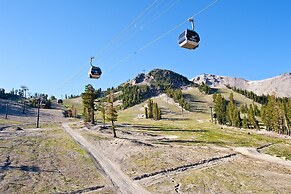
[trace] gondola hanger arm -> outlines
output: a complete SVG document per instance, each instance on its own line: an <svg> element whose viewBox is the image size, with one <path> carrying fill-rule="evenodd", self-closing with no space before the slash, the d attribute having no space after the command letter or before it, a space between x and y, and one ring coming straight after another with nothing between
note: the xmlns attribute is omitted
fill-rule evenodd
<svg viewBox="0 0 291 194"><path fill-rule="evenodd" d="M95 57L91 56L90 59L90 64L93 68L94 67L93 64L93 59L95 59Z"/></svg>
<svg viewBox="0 0 291 194"><path fill-rule="evenodd" d="M192 29L194 32L194 21L193 17L189 18L188 20L192 25Z"/></svg>

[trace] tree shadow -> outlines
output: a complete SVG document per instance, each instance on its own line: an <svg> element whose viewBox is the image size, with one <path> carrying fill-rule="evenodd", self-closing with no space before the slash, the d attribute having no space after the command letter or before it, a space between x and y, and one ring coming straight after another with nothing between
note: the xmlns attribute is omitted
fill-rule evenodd
<svg viewBox="0 0 291 194"><path fill-rule="evenodd" d="M10 125L6 126L0 126L0 131L2 131L10 127L13 127Z"/></svg>
<svg viewBox="0 0 291 194"><path fill-rule="evenodd" d="M23 113L23 107L19 106L16 106L10 105L9 104L7 113L8 117L11 116L16 116L29 117L36 116L36 108L26 107L25 108L25 113ZM6 109L4 108L0 108L0 115L6 115Z"/></svg>
<svg viewBox="0 0 291 194"><path fill-rule="evenodd" d="M184 129L171 128L167 128L156 126L147 126L135 124L136 125L127 124L124 124L117 126L121 128L124 127L128 127L137 128L138 130L147 131L155 131L172 132L170 131L175 132L188 132L192 133L196 132L194 133L201 132L208 132L208 130L202 129L188 129L190 130Z"/></svg>
<svg viewBox="0 0 291 194"><path fill-rule="evenodd" d="M145 146L154 147L152 144L140 141L136 139L123 137L119 137L117 138L127 140L137 145Z"/></svg>
<svg viewBox="0 0 291 194"><path fill-rule="evenodd" d="M179 143L183 144L192 143L198 144L197 143L214 144L221 145L223 144L223 142L215 141L208 141L192 140L161 140L161 142L168 143Z"/></svg>
<svg viewBox="0 0 291 194"><path fill-rule="evenodd" d="M162 120L176 121L186 121L191 119L187 118L182 118L173 117L169 118L162 118Z"/></svg>
<svg viewBox="0 0 291 194"><path fill-rule="evenodd" d="M4 166L0 166L0 169L3 170L11 170L9 169L13 170L14 169L23 171L28 172L35 172L33 173L42 172L57 172L57 170L43 170L39 168L40 167L34 165L30 166L26 165L17 166L7 165L2 165Z"/></svg>

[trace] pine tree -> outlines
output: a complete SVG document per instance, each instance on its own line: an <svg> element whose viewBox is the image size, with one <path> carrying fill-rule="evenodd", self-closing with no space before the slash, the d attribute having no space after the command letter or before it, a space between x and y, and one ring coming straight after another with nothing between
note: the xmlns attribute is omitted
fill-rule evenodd
<svg viewBox="0 0 291 194"><path fill-rule="evenodd" d="M245 115L242 121L242 127L245 129L249 128L248 124L248 120L246 116Z"/></svg>
<svg viewBox="0 0 291 194"><path fill-rule="evenodd" d="M157 103L153 103L153 112L152 110L153 114L153 119L156 120L157 120L158 116L158 107Z"/></svg>
<svg viewBox="0 0 291 194"><path fill-rule="evenodd" d="M243 113L244 114L246 110L245 111L245 106L246 105L242 104L239 109L241 113Z"/></svg>
<svg viewBox="0 0 291 194"><path fill-rule="evenodd" d="M235 101L233 97L233 93L231 93L229 97L229 102L227 106L227 112L226 117L228 122L230 126L236 127L240 127L240 121L241 123L240 119L241 120L240 118L240 114L237 107L236 106Z"/></svg>
<svg viewBox="0 0 291 194"><path fill-rule="evenodd" d="M254 102L253 100L253 104L254 112L255 116L260 116L260 112L258 107Z"/></svg>
<svg viewBox="0 0 291 194"><path fill-rule="evenodd" d="M214 103L216 100L217 94L215 92L212 96L213 100Z"/></svg>
<svg viewBox="0 0 291 194"><path fill-rule="evenodd" d="M230 93L229 99L229 103L227 104L226 113L227 113L226 116L227 121L230 126L234 126L234 122L233 124L234 118L234 112L235 104L233 96L233 93Z"/></svg>
<svg viewBox="0 0 291 194"><path fill-rule="evenodd" d="M210 92L210 87L206 84L203 82L202 81L201 85L198 86L199 91L204 94L209 94Z"/></svg>
<svg viewBox="0 0 291 194"><path fill-rule="evenodd" d="M145 118L148 119L149 118L148 115L148 109L149 108L145 107Z"/></svg>
<svg viewBox="0 0 291 194"><path fill-rule="evenodd" d="M153 103L152 99L149 99L147 104L148 108L148 118L153 118Z"/></svg>
<svg viewBox="0 0 291 194"><path fill-rule="evenodd" d="M159 108L157 103L155 103L150 99L149 98L147 106L149 107L145 107L145 112L146 118L153 118L155 120L160 120L161 118L161 109Z"/></svg>
<svg viewBox="0 0 291 194"><path fill-rule="evenodd" d="M182 98L180 98L178 102L181 107L181 111L183 115L183 111L184 107L183 108L184 103L184 99Z"/></svg>
<svg viewBox="0 0 291 194"><path fill-rule="evenodd" d="M278 119L276 107L276 98L274 94L270 96L268 96L268 101L264 111L264 117L265 115L264 121L265 121L264 123L267 129L267 130L272 131L276 131L277 125L276 123Z"/></svg>
<svg viewBox="0 0 291 194"><path fill-rule="evenodd" d="M114 134L114 138L118 137L116 135L116 130L114 124L115 120L116 122L117 120L118 115L116 109L113 104L114 100L114 96L113 91L110 91L109 95L108 96L108 102L106 110L106 119L111 122L112 126L113 134Z"/></svg>
<svg viewBox="0 0 291 194"><path fill-rule="evenodd" d="M106 117L106 113L104 105L104 101L101 105L101 106L100 110L103 123L103 125L105 125Z"/></svg>
<svg viewBox="0 0 291 194"><path fill-rule="evenodd" d="M158 108L158 114L157 119L160 120L161 118L162 112L161 114L161 110L162 109Z"/></svg>
<svg viewBox="0 0 291 194"><path fill-rule="evenodd" d="M224 98L221 94L217 94L215 98L214 112L216 113L218 123L221 124L226 124L226 100Z"/></svg>
<svg viewBox="0 0 291 194"><path fill-rule="evenodd" d="M291 135L291 100L290 98L286 104L286 115L287 129L287 134L290 135Z"/></svg>
<svg viewBox="0 0 291 194"><path fill-rule="evenodd" d="M93 124L95 123L94 118L94 102L96 97L96 93L95 90L92 85L89 84L85 86L85 92L81 94L83 101L84 110L83 114L85 119L85 122L91 122Z"/></svg>
<svg viewBox="0 0 291 194"><path fill-rule="evenodd" d="M248 111L248 119L253 127L253 128L258 129L259 128L257 120L256 121L254 110L252 105L251 103Z"/></svg>

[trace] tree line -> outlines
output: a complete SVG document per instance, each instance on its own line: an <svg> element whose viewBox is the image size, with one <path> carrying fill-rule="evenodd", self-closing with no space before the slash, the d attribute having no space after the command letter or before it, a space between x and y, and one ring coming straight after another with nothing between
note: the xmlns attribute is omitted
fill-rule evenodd
<svg viewBox="0 0 291 194"><path fill-rule="evenodd" d="M284 98L276 98L275 95L268 95L266 104L262 105L260 109L258 107L254 102L250 105L242 104L239 108L233 97L233 93L231 93L228 101L220 94L213 94L214 108L214 117L217 122L222 125L229 125L229 126L246 128L255 129L260 129L260 124L269 131L273 131L282 134L290 135L291 121L291 100Z"/></svg>
<svg viewBox="0 0 291 194"><path fill-rule="evenodd" d="M234 87L231 87L229 84L225 86L228 87L226 88L233 90L233 91L243 95L248 98L251 99L256 102L262 104L267 104L269 96L270 95L264 95L264 94L260 96L255 94L255 93L251 91L247 91L247 90Z"/></svg>
<svg viewBox="0 0 291 194"><path fill-rule="evenodd" d="M274 131L280 134L284 134L291 135L290 133L291 125L291 99L285 100L287 99L277 98L276 99L275 95L268 96L268 100L267 104L262 106L261 109L261 117L264 124L266 128L266 130L270 131Z"/></svg>
<svg viewBox="0 0 291 194"><path fill-rule="evenodd" d="M123 103L123 108L126 108L131 107L144 101L146 96L149 92L149 87L145 85L142 85L142 86L126 84L126 85L122 87L121 91L122 91L121 99Z"/></svg>
<svg viewBox="0 0 291 194"><path fill-rule="evenodd" d="M4 88L0 88L0 98L3 99L9 99L13 100L15 99L19 99L23 97L24 97L24 90L22 89L15 89L13 88L10 92L6 92Z"/></svg>

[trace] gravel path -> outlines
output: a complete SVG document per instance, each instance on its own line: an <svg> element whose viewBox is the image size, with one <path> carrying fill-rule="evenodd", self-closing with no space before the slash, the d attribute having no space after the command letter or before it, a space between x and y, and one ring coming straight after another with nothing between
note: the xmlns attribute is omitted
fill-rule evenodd
<svg viewBox="0 0 291 194"><path fill-rule="evenodd" d="M94 146L81 135L77 130L73 130L70 128L68 123L63 123L62 125L65 131L76 141L81 145L93 156L103 169L106 174L108 177L113 183L118 193L131 194L145 194L149 193L148 191L141 186L136 182L131 179L120 170L116 164L111 161L107 158L105 156L102 149L96 146Z"/></svg>

